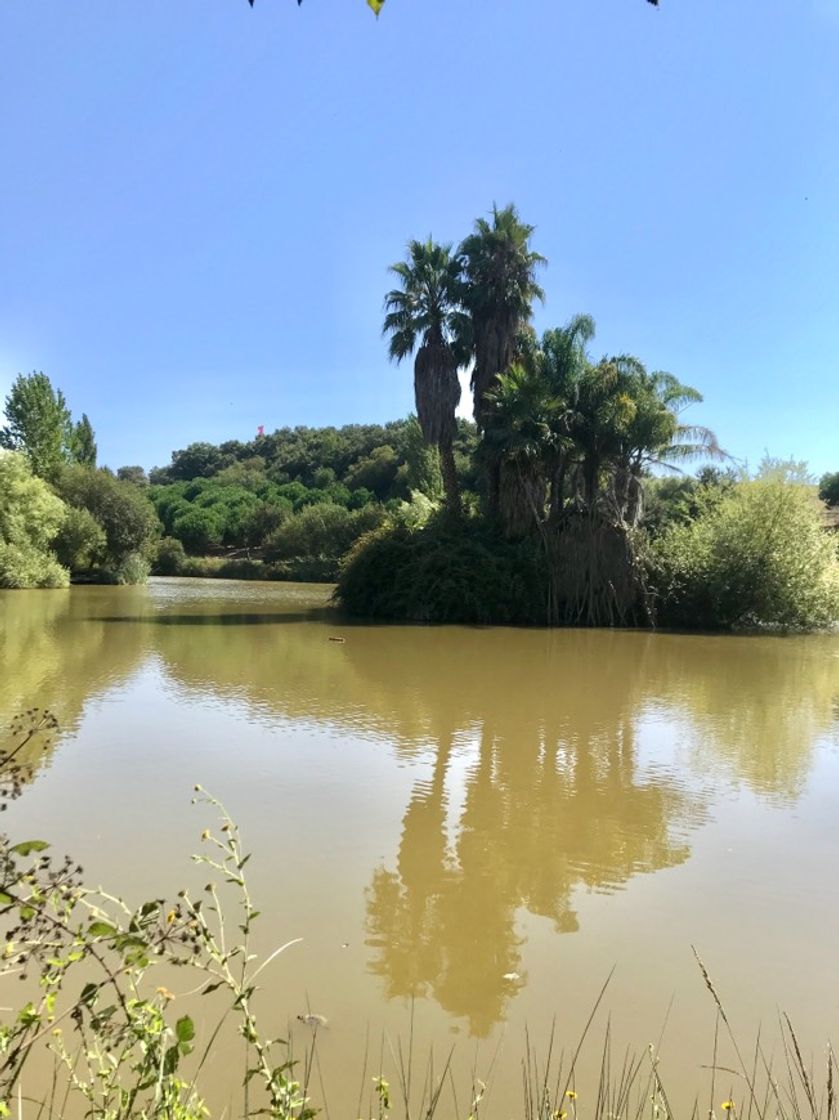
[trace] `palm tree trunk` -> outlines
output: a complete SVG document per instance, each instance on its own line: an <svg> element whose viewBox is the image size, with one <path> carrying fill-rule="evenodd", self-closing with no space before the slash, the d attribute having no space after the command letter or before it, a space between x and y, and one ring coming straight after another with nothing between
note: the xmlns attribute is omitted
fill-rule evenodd
<svg viewBox="0 0 839 1120"><path fill-rule="evenodd" d="M567 460L564 455L560 462L554 470L551 482L550 505L550 515L553 519L561 513L563 506L563 495L567 465Z"/></svg>
<svg viewBox="0 0 839 1120"><path fill-rule="evenodd" d="M442 477L446 498L446 505L449 512L455 515L461 514L461 501L451 436L442 436L438 444Z"/></svg>

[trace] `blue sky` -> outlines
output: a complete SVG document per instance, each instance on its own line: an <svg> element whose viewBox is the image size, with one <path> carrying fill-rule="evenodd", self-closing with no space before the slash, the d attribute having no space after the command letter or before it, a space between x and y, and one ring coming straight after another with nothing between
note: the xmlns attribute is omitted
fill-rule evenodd
<svg viewBox="0 0 839 1120"><path fill-rule="evenodd" d="M594 352L628 352L699 387L706 397L692 418L715 428L724 447L755 464L764 452L808 459L816 473L839 466L839 0L662 0L658 9L641 0L389 0L378 22L360 0L258 0L253 11L244 0L3 0L0 15L0 401L17 372L43 369L96 428L102 462L160 464L189 441L250 437L258 427L379 421L405 415L412 406L411 370L389 366L379 331L387 268L413 235L458 242L477 215L512 200L537 228L535 246L549 258L539 329L587 310L599 323Z"/></svg>

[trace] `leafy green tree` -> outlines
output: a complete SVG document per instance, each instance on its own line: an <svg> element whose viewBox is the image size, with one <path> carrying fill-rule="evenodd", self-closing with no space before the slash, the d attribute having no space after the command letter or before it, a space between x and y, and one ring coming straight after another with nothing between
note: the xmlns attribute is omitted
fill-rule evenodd
<svg viewBox="0 0 839 1120"><path fill-rule="evenodd" d="M440 458L435 449L426 442L418 421L413 418L409 418L402 447L405 462L399 470L404 470L407 487L411 493L418 492L433 500L439 500L443 495L443 485ZM457 473L453 444L452 453L455 473ZM456 484L459 490L459 481L456 477Z"/></svg>
<svg viewBox="0 0 839 1120"><path fill-rule="evenodd" d="M457 370L468 361L470 345L470 324L461 306L463 291L460 262L452 253L452 245L441 245L429 239L424 242L413 240L408 243L408 258L391 266L390 270L400 284L385 297L386 314L382 333L389 335L389 357L397 363L415 353L414 386L418 419L425 440L438 447L447 505L451 513L460 511L460 497L453 450L456 422L455 414L461 393Z"/></svg>
<svg viewBox="0 0 839 1120"><path fill-rule="evenodd" d="M266 540L264 554L266 560L273 561L326 558L337 559L343 556L351 546L361 535L380 526L385 516L381 507L369 506L357 511L349 511L340 506L329 504L306 507L287 521Z"/></svg>
<svg viewBox="0 0 839 1120"><path fill-rule="evenodd" d="M53 546L59 562L72 572L82 571L96 566L104 560L107 550L107 539L104 529L87 509L68 506L64 520L53 542Z"/></svg>
<svg viewBox="0 0 839 1120"><path fill-rule="evenodd" d="M71 439L71 454L74 461L89 468L95 468L97 460L97 447L93 428L87 415L83 413L80 421L74 426Z"/></svg>
<svg viewBox="0 0 839 1120"><path fill-rule="evenodd" d="M171 480L189 480L201 477L207 478L217 473L226 465L220 449L216 446L206 442L197 442L189 445L186 449L173 452L172 463L168 469Z"/></svg>
<svg viewBox="0 0 839 1120"><path fill-rule="evenodd" d="M475 362L472 378L475 420L482 428L486 409L485 396L500 373L506 372L517 355L517 344L522 326L530 321L534 299L543 299L543 292L536 281L536 268L545 263L545 258L531 249L530 242L535 227L522 222L513 204L500 210L494 205L490 220L478 218L473 233L462 242L458 252L463 272L462 301L471 319Z"/></svg>
<svg viewBox="0 0 839 1120"><path fill-rule="evenodd" d="M224 523L222 515L216 509L191 506L176 517L172 526L172 533L184 546L188 552L194 555L202 555L213 549L218 548L221 544L224 532Z"/></svg>
<svg viewBox="0 0 839 1120"><path fill-rule="evenodd" d="M278 498L270 503L264 502L255 507L249 514L245 522L244 529L245 544L250 547L259 547L292 516L293 506L288 499Z"/></svg>
<svg viewBox="0 0 839 1120"><path fill-rule="evenodd" d="M0 431L0 448L25 453L36 475L49 480L54 478L62 464L70 459L73 433L71 415L62 392L54 389L47 375L42 372L34 372L27 376L21 374L16 379L5 401L6 424Z"/></svg>
<svg viewBox="0 0 839 1120"><path fill-rule="evenodd" d="M825 473L819 481L819 498L830 506L834 506L839 505L839 472Z"/></svg>
<svg viewBox="0 0 839 1120"><path fill-rule="evenodd" d="M375 448L368 457L360 460L349 471L345 480L348 487L352 490L364 488L372 492L378 499L383 501L394 496L393 490L401 460L393 447L387 444Z"/></svg>
<svg viewBox="0 0 839 1120"><path fill-rule="evenodd" d="M77 465L62 468L56 481L56 490L68 504L79 509L86 509L103 529L106 537L106 548L103 563L112 569L118 569L132 553L145 554L160 532L160 524L154 509L143 492L131 483L122 482L109 472L102 469L93 470Z"/></svg>
<svg viewBox="0 0 839 1120"><path fill-rule="evenodd" d="M138 465L131 465L118 468L117 473L117 477L120 481L129 482L141 486L147 486L149 483L149 479L143 467Z"/></svg>
<svg viewBox="0 0 839 1120"><path fill-rule="evenodd" d="M179 575L185 566L187 559L184 547L180 540L165 536L156 546L152 566L152 570L155 575L172 576Z"/></svg>
<svg viewBox="0 0 839 1120"><path fill-rule="evenodd" d="M34 475L27 457L19 453L0 452L0 588L52 587L67 586L70 573L59 564L50 547L66 516L66 507L42 479Z"/></svg>
<svg viewBox="0 0 839 1120"><path fill-rule="evenodd" d="M808 463L804 460L786 459L775 457L765 454L758 465L755 475L756 479L773 479L800 485L812 487L816 485L816 480L809 469Z"/></svg>

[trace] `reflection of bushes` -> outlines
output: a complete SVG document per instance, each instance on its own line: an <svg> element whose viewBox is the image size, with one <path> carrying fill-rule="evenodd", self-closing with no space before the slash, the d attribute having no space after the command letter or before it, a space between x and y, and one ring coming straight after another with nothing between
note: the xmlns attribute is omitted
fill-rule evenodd
<svg viewBox="0 0 839 1120"><path fill-rule="evenodd" d="M116 641L108 623L90 616L88 589L78 588L43 592L36 595L0 595L0 723L5 723L17 712L25 709L33 698L56 713L66 731L73 731L88 700L120 682L135 670L146 646L148 635L137 628L121 633ZM122 603L132 603L133 591L117 591Z"/></svg>

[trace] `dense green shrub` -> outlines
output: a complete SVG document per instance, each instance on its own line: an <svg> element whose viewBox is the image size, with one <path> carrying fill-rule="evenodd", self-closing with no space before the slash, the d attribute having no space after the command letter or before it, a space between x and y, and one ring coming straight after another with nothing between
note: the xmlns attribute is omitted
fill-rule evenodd
<svg viewBox="0 0 839 1120"><path fill-rule="evenodd" d="M14 589L67 587L69 583L69 571L60 565L54 555L34 548L0 541L0 588Z"/></svg>
<svg viewBox="0 0 839 1120"><path fill-rule="evenodd" d="M0 587L13 588L66 586L69 581L69 572L60 565L50 548L51 543L66 517L67 511L63 502L53 494L45 482L34 475L26 457L22 453L0 452Z"/></svg>
<svg viewBox="0 0 839 1120"><path fill-rule="evenodd" d="M767 625L811 629L831 624L839 618L839 571L835 541L823 529L819 502L812 487L787 482L778 476L738 483L720 497L711 493L694 520L671 525L654 544L652 578L659 595L659 619L663 624L697 628L728 628Z"/></svg>
<svg viewBox="0 0 839 1120"><path fill-rule="evenodd" d="M275 532L291 517L293 508L291 502L283 498L278 498L272 503L262 502L249 512L243 527L245 544L249 547L260 547L270 535Z"/></svg>
<svg viewBox="0 0 839 1120"><path fill-rule="evenodd" d="M394 495L392 491L400 465L400 457L392 446L386 444L376 448L366 457L356 462L346 476L346 484L351 489L363 487L369 490L381 500L394 496L408 496L404 494Z"/></svg>
<svg viewBox="0 0 839 1120"><path fill-rule="evenodd" d="M113 582L122 585L134 585L146 583L150 572L150 564L146 556L138 552L134 552L126 555L112 573Z"/></svg>
<svg viewBox="0 0 839 1120"><path fill-rule="evenodd" d="M189 506L174 519L171 530L174 537L178 538L189 553L200 555L221 545L224 529L223 516L217 510L193 506Z"/></svg>
<svg viewBox="0 0 839 1120"><path fill-rule="evenodd" d="M419 530L406 524L389 524L364 536L352 548L342 564L335 598L354 615L410 621L433 622L543 624L547 616L547 578L538 541L530 539L514 543L504 540L494 528L481 520L451 521L441 514Z"/></svg>
<svg viewBox="0 0 839 1120"><path fill-rule="evenodd" d="M170 537L166 537L157 543L153 556L151 570L154 575L172 576L181 575L187 561L186 553L182 543L178 540Z"/></svg>
<svg viewBox="0 0 839 1120"><path fill-rule="evenodd" d="M267 561L284 561L299 558L340 558L360 536L381 524L385 515L380 507L368 505L359 510L350 511L341 506L329 504L320 504L305 507L286 522L265 541L264 556Z"/></svg>
<svg viewBox="0 0 839 1120"><path fill-rule="evenodd" d="M105 531L88 510L69 506L66 510L65 518L53 542L53 546L59 563L73 572L81 571L92 567L101 562L106 552L107 542Z"/></svg>
<svg viewBox="0 0 839 1120"><path fill-rule="evenodd" d="M839 505L839 471L831 473L827 473L822 476L819 483L819 497L830 506L835 506Z"/></svg>

